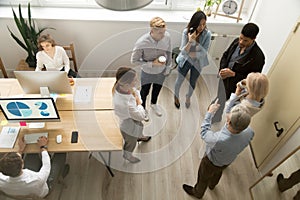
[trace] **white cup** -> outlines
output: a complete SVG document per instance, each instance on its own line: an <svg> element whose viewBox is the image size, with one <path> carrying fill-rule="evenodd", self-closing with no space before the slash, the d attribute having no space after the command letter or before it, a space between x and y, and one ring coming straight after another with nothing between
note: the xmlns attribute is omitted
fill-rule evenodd
<svg viewBox="0 0 300 200"><path fill-rule="evenodd" d="M161 63L165 63L166 61L166 57L164 56L160 56L158 59L159 62Z"/></svg>

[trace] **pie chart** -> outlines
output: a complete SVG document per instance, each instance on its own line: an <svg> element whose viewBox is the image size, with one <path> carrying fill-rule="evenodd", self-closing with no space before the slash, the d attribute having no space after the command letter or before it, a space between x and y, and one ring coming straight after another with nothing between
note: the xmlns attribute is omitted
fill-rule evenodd
<svg viewBox="0 0 300 200"><path fill-rule="evenodd" d="M36 102L34 105L38 107L39 110L45 110L49 107L48 106L46 103L42 102Z"/></svg>
<svg viewBox="0 0 300 200"><path fill-rule="evenodd" d="M20 102L11 102L7 104L7 107L6 105L8 111L13 115L20 117L27 117L31 115L32 113L32 111L28 105L24 103Z"/></svg>

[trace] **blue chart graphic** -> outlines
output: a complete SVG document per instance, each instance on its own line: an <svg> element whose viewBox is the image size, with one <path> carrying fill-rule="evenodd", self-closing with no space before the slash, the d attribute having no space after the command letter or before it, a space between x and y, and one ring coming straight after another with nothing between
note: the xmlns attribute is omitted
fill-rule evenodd
<svg viewBox="0 0 300 200"><path fill-rule="evenodd" d="M13 115L21 117L24 116L22 117L27 117L31 115L32 113L32 111L29 106L21 102L11 102L7 104L7 110Z"/></svg>
<svg viewBox="0 0 300 200"><path fill-rule="evenodd" d="M27 117L31 116L33 112L31 108L26 104L22 102L17 102L17 101L15 102L11 102L7 104L7 110L13 115L20 117ZM46 117L50 115L51 114L47 111L45 110L49 107L48 106L46 103L42 102L37 102L33 104L37 108L33 108L36 109L41 110L40 113L42 116Z"/></svg>
<svg viewBox="0 0 300 200"><path fill-rule="evenodd" d="M37 106L39 110L45 110L49 107L48 106L46 103L42 102L37 102L36 101L35 106Z"/></svg>

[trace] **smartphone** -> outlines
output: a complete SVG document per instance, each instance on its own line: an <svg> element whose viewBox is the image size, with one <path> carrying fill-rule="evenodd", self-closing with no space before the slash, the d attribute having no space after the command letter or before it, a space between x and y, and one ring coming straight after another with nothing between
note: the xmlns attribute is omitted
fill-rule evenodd
<svg viewBox="0 0 300 200"><path fill-rule="evenodd" d="M72 131L71 139L71 143L77 143L78 141L78 131Z"/></svg>
<svg viewBox="0 0 300 200"><path fill-rule="evenodd" d="M193 27L192 27L189 29L189 33L191 34L197 29Z"/></svg>

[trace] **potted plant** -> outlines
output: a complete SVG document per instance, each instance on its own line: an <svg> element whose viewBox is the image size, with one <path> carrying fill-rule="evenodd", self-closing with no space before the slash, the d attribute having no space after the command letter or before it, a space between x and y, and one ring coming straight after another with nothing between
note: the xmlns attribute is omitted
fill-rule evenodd
<svg viewBox="0 0 300 200"><path fill-rule="evenodd" d="M218 5L223 1L221 0L206 0L204 7L204 11L205 11L207 16L211 16L212 10L212 8L215 4Z"/></svg>
<svg viewBox="0 0 300 200"><path fill-rule="evenodd" d="M19 16L18 18L13 8L12 9L13 14L15 23L22 37L22 40L20 39L7 27L10 33L10 34L13 38L28 54L26 61L30 67L36 67L36 54L38 51L38 41L37 43L38 38L43 31L47 29L54 29L52 28L47 27L40 29L35 27L35 21L31 18L31 14L30 3L28 3L28 16L27 20L24 19L22 13L21 9L21 5L19 3Z"/></svg>

